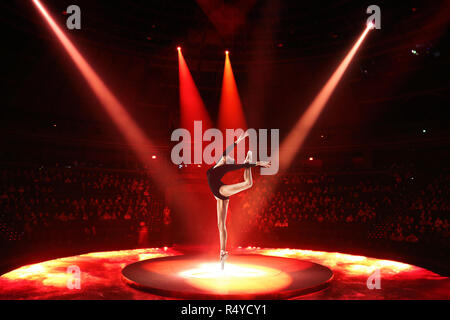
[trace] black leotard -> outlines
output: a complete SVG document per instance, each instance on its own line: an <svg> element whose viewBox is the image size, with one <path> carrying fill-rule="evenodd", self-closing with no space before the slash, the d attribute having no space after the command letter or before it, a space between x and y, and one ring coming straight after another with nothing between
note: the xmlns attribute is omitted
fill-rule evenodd
<svg viewBox="0 0 450 320"><path fill-rule="evenodd" d="M216 197L220 199L225 200L229 199L229 197L225 197L219 192L220 188L224 184L221 180L226 173L231 171L236 170L243 168L255 167L257 165L254 163L246 163L242 164L225 164L220 166L214 167L214 166L207 170L207 177L208 183L212 192ZM236 146L236 142L230 146L224 151L223 156L225 156Z"/></svg>

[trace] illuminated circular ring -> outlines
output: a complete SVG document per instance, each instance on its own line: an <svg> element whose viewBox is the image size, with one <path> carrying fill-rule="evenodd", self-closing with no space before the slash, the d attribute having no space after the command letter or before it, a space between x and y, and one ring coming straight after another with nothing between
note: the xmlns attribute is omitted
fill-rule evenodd
<svg viewBox="0 0 450 320"><path fill-rule="evenodd" d="M141 261L126 266L122 271L123 279L132 287L163 296L192 299L286 299L322 290L328 286L333 277L332 271L328 268L318 264L302 260L253 254L239 254L230 256L225 265L225 270L221 270L219 261L215 257L186 255L159 258Z"/></svg>

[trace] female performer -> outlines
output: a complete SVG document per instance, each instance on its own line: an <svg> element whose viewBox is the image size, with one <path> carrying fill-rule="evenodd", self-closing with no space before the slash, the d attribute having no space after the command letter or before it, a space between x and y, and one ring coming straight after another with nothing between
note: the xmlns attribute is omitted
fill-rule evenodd
<svg viewBox="0 0 450 320"><path fill-rule="evenodd" d="M214 166L207 170L207 175L208 183L213 194L217 201L217 214L220 242L220 256L221 268L224 269L224 262L228 255L226 248L227 235L226 224L226 219L229 201L229 197L240 192L248 189L252 186L253 182L252 178L251 167L259 166L267 168L270 167L271 163L267 161L258 161L254 163L252 161L252 152L248 151L246 158L243 164L235 164L233 158L227 155L232 151L237 144L248 136L247 131L237 139L237 141L227 148L218 162ZM226 185L221 180L226 173L231 171L240 169L244 167L244 181L234 184Z"/></svg>

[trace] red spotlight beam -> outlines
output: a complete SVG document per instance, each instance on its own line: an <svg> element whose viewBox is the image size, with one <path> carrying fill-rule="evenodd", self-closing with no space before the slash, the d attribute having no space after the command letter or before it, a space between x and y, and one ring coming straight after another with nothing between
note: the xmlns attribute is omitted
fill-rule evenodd
<svg viewBox="0 0 450 320"><path fill-rule="evenodd" d="M180 99L181 119L181 127L182 127L188 130L193 134L193 129L194 121L198 120L202 121L202 128L205 130L212 127L212 122L206 109L203 101L193 79L190 71L181 51L181 47L177 47L178 52L179 70Z"/></svg>
<svg viewBox="0 0 450 320"><path fill-rule="evenodd" d="M319 116L324 107L337 85L368 32L373 27L369 24L348 53L321 90L285 139L280 147L280 172L287 170L302 144L307 135ZM274 193L281 179L276 177L271 184L266 186L266 194L274 196ZM230 238L236 244L242 235L238 229L231 232L236 239ZM246 199L256 197L258 192L256 189L251 189L246 196ZM256 213L264 209L265 204L260 202L253 208ZM236 215L244 215L242 207L243 199L238 207Z"/></svg>
<svg viewBox="0 0 450 320"><path fill-rule="evenodd" d="M39 10L73 61L93 91L108 113L133 147L145 145L151 145L142 132L137 126L125 109L96 73L55 22L46 9L38 0L33 0L33 2ZM142 155L141 151L138 150L140 155Z"/></svg>
<svg viewBox="0 0 450 320"><path fill-rule="evenodd" d="M33 0L33 2L61 43L97 97L108 114L123 134L135 153L143 163L147 163L152 160L150 151L153 144L145 135L128 113L124 107L107 87L97 74L59 27L39 0ZM161 187L178 180L171 167L161 162L157 164L154 161L151 166L156 168L154 178ZM187 203L176 203L176 207L185 208Z"/></svg>
<svg viewBox="0 0 450 320"><path fill-rule="evenodd" d="M245 130L247 129L247 125L244 113L243 113L241 100L239 94L236 83L231 64L228 51L226 51L221 95L218 124L219 129L224 132L226 128L233 129L241 128Z"/></svg>
<svg viewBox="0 0 450 320"><path fill-rule="evenodd" d="M370 29L372 28L372 24L368 24L359 38L334 72L318 94L283 142L280 148L280 169L286 169L289 167L298 151L302 145L306 137L315 123L335 89L343 75Z"/></svg>

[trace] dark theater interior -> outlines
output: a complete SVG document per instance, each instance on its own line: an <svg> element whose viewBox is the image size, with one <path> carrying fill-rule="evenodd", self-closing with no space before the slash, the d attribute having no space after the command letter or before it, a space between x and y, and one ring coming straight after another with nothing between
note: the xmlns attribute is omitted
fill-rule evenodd
<svg viewBox="0 0 450 320"><path fill-rule="evenodd" d="M219 307L210 311L211 318L232 318L237 314L277 317L268 300L366 300L448 300L450 296L450 110L450 2L446 0L365 1L357 0L317 1L279 0L9 0L0 3L0 26L3 32L0 85L2 92L0 174L0 300L174 300L173 318L182 319L204 309L184 309L183 301L253 300L254 310Z"/></svg>

